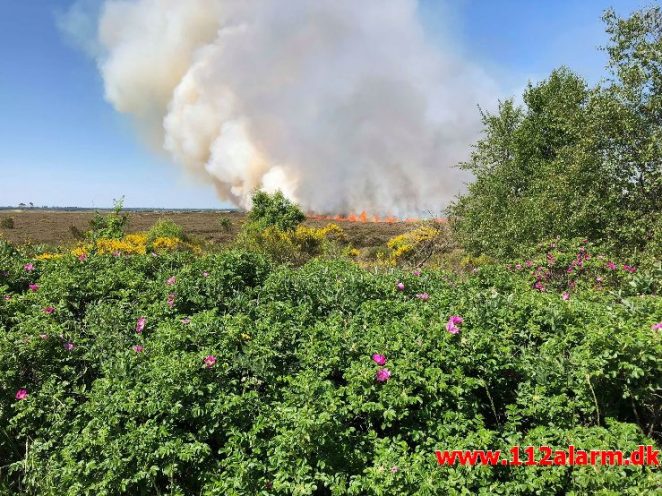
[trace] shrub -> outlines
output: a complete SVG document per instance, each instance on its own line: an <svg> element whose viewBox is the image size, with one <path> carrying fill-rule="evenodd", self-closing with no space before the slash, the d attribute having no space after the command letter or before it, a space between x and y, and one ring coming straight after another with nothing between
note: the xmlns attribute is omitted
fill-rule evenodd
<svg viewBox="0 0 662 496"><path fill-rule="evenodd" d="M594 494L654 494L662 481L655 467L437 467L434 449L509 449L512 445L634 450L639 444L659 445L661 341L654 325L662 314L662 298L652 295L627 295L580 283L568 302L553 292L532 289L529 272L482 263L461 279L436 271L368 271L347 260L315 259L301 267L274 266L259 254L238 250L198 256L183 251L116 257L93 254L81 260L71 256L34 260L8 245L0 245L0 292L11 296L0 300L0 419L2 423L0 486L9 494L418 494ZM373 353L385 354L391 377L385 382L377 382ZM574 243L557 247L557 260L574 260L579 249ZM450 315L463 316L459 334L449 334L445 325ZM318 232L307 230L300 235L309 242ZM589 245L590 263L599 257ZM28 391L24 399L15 398L20 389Z"/></svg>
<svg viewBox="0 0 662 496"><path fill-rule="evenodd" d="M15 220L11 217L5 217L1 219L0 220L0 228L7 229L14 229L15 225Z"/></svg>
<svg viewBox="0 0 662 496"><path fill-rule="evenodd" d="M87 232L87 238L94 241L100 238L113 239L119 239L123 237L126 228L128 224L128 215L122 212L123 206L123 199L115 201L113 212L103 215L97 211L94 217L90 222L90 231Z"/></svg>
<svg viewBox="0 0 662 496"><path fill-rule="evenodd" d="M271 227L284 231L293 231L299 224L305 220L305 216L298 206L290 201L279 191L271 195L262 191L256 191L252 197L252 208L248 215L248 222L264 228Z"/></svg>
<svg viewBox="0 0 662 496"><path fill-rule="evenodd" d="M126 234L121 239L109 238L98 238L95 240L81 244L70 252L77 257L84 257L93 253L101 255L112 255L116 256L125 255L143 255L148 252L156 254L157 253L181 250L199 253L202 249L195 244L189 241L184 241L178 237L165 237L161 236L153 238L150 242L148 233L138 233Z"/></svg>
<svg viewBox="0 0 662 496"><path fill-rule="evenodd" d="M147 233L145 242L147 250L176 249L185 243L188 239L184 232L183 228L169 219L161 219L152 226Z"/></svg>
<svg viewBox="0 0 662 496"><path fill-rule="evenodd" d="M454 246L447 226L438 222L430 222L408 232L391 238L387 243L388 253L388 258L384 260L393 265L401 264L420 266L437 254L450 251Z"/></svg>
<svg viewBox="0 0 662 496"><path fill-rule="evenodd" d="M219 220L219 224L222 230L227 233L231 231L232 227L232 223L230 219L226 217L221 217Z"/></svg>
<svg viewBox="0 0 662 496"><path fill-rule="evenodd" d="M171 220L169 219L160 219L151 227L147 233L148 242L151 242L160 237L169 238L175 238L183 241L186 239L184 233L183 228Z"/></svg>
<svg viewBox="0 0 662 496"><path fill-rule="evenodd" d="M273 226L263 228L256 224L245 224L236 241L237 246L248 250L266 254L273 260L277 262L300 265L313 257L320 255L328 251L332 244L338 243L347 238L340 227L333 224L317 229L300 225L295 230L285 231Z"/></svg>

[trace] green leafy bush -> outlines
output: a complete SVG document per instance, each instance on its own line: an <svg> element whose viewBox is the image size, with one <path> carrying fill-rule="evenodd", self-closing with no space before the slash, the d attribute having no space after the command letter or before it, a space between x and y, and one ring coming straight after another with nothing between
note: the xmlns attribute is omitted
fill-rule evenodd
<svg viewBox="0 0 662 496"><path fill-rule="evenodd" d="M100 238L111 239L120 239L124 236L126 228L128 224L128 215L122 211L123 207L123 199L115 200L114 208L111 213L104 215L96 211L94 217L90 222L90 229L87 233L88 240L95 241Z"/></svg>
<svg viewBox="0 0 662 496"><path fill-rule="evenodd" d="M305 220L305 216L298 206L293 203L286 198L280 190L271 195L262 191L256 191L252 197L252 207L248 215L248 223L253 224L262 228L271 227L284 231L290 231L295 229L299 224Z"/></svg>
<svg viewBox="0 0 662 496"><path fill-rule="evenodd" d="M231 220L226 217L221 217L219 220L219 225L224 232L230 232L232 228L232 224Z"/></svg>
<svg viewBox="0 0 662 496"><path fill-rule="evenodd" d="M301 225L293 230L285 231L273 226L262 227L258 224L250 223L244 225L236 241L236 245L244 249L264 254L275 262L301 265L314 257L327 253L333 252L344 240L344 231L335 224L330 224L322 228L316 229Z"/></svg>
<svg viewBox="0 0 662 496"><path fill-rule="evenodd" d="M147 233L147 245L150 247L157 238L171 238L186 242L187 238L182 227L169 219L160 219L151 227Z"/></svg>
<svg viewBox="0 0 662 496"><path fill-rule="evenodd" d="M588 245L589 258L568 301L562 299L563 284L548 284L545 292L533 289L531 271L482 262L463 278L436 271L365 270L346 260L316 259L299 268L271 264L263 255L241 250L199 256L186 252L124 256L96 255L35 260L6 244L0 246L0 298L0 458L0 486L9 494L220 494L511 494L653 494L662 482L660 472L650 467L439 467L433 452L438 449L508 449L515 444L626 450L660 442L662 339L653 325L662 320L662 299L654 293L637 293L628 282L639 273L625 272L602 286L590 283L599 253ZM582 243L557 247L556 258L570 265ZM446 330L451 315L464 317L457 335ZM387 357L384 368L372 361L375 352ZM379 383L376 373L386 367L392 375ZM27 397L16 399L23 388Z"/></svg>

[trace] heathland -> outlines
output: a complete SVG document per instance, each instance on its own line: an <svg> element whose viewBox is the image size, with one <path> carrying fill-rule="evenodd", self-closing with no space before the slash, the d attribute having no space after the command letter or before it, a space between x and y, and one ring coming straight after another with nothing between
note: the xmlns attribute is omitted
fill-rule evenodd
<svg viewBox="0 0 662 496"><path fill-rule="evenodd" d="M313 221L280 193L255 192L249 213L124 213L120 203L109 213L2 212L0 221L0 490L5 494L74 495L232 495L569 494L636 495L660 493L662 474L655 462L617 466L499 466L438 465L435 450L509 450L516 446L537 448L632 451L645 444L660 450L662 433L662 10L652 6L623 19L606 12L611 79L592 89L566 68L555 71L547 80L526 89L521 107L505 101L496 115L485 115L485 133L466 166L476 179L447 212L447 222L381 223Z"/></svg>

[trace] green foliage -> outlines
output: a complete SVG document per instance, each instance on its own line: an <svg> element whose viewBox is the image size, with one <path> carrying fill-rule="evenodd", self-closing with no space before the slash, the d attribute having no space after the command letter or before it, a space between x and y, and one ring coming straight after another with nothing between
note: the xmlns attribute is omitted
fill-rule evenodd
<svg viewBox="0 0 662 496"><path fill-rule="evenodd" d="M230 219L226 217L221 217L219 220L219 225L224 232L230 232L232 228L232 223Z"/></svg>
<svg viewBox="0 0 662 496"><path fill-rule="evenodd" d="M186 252L125 256L100 255L34 260L5 243L0 246L0 293L11 297L0 301L0 459L0 486L9 494L107 495L175 494L234 495L245 494L353 495L422 494L653 494L662 482L659 469L639 467L437 467L435 449L504 449L519 445L629 450L660 441L662 341L651 325L662 320L662 298L649 291L640 292L629 283L645 271L622 271L600 285L594 282L603 262L597 247L572 240L542 247L521 270L492 264L485 258L471 260L472 272L460 278L436 271L368 271L346 260L313 260L299 268L273 265L260 254L239 250L197 256ZM533 274L550 249L562 270L576 258L582 246L587 253L568 302L560 298L568 279L546 282L545 292L532 289ZM372 353L385 353L392 376L386 383L376 382ZM459 335L448 334L444 325L451 314L465 318ZM208 369L202 360L212 354L218 360ZM141 334L135 333L138 318L147 318ZM29 391L26 400L14 399L21 387ZM428 302L415 295L428 292Z"/></svg>
<svg viewBox="0 0 662 496"><path fill-rule="evenodd" d="M624 20L606 12L613 81L593 90L567 69L556 70L548 80L527 89L522 109L506 100L495 115L485 114L486 135L466 165L478 179L452 209L454 228L470 254L457 264L469 269L458 275L436 270L364 269L345 259L316 258L345 237L336 225L314 230L301 224L304 214L281 194L256 193L236 250L198 255L188 251L117 250L114 246L147 239L142 235L123 236L127 221L120 201L111 215L96 215L88 237L110 247L73 254L46 254L0 242L0 492L8 494L87 495L199 495L586 494L655 494L662 486L662 472L651 466L568 467L437 466L434 450L479 449L508 450L514 445L634 450L640 444L660 447L662 410L662 287L660 199L660 63L660 9L651 7ZM387 253L419 265L443 242L450 251L453 241L427 229L393 240ZM175 245L184 237L180 227L169 221L154 225L147 238ZM388 382L378 382L374 352L387 356ZM446 326L450 316L463 316L459 333L451 335ZM632 259L613 258L619 243ZM491 257L521 257L504 266Z"/></svg>
<svg viewBox="0 0 662 496"><path fill-rule="evenodd" d="M13 229L15 226L15 222L13 218L11 217L3 217L0 221L0 228L7 229Z"/></svg>
<svg viewBox="0 0 662 496"><path fill-rule="evenodd" d="M256 191L252 198L253 209L248 213L248 221L243 225L236 242L237 246L247 250L263 253L275 262L301 265L312 257L322 254L329 245L327 235L344 234L341 229L334 225L329 229L313 229L300 224L305 220L305 216L298 206L290 201L279 191L271 195L262 191Z"/></svg>
<svg viewBox="0 0 662 496"><path fill-rule="evenodd" d="M169 219L160 219L151 227L147 233L147 244L150 245L158 238L170 238L177 239L181 241L186 241L187 238L182 227Z"/></svg>
<svg viewBox="0 0 662 496"><path fill-rule="evenodd" d="M264 254L272 260L278 263L285 263L293 265L301 265L316 256L331 252L344 236L344 232L337 225L331 224L324 228L316 229L301 225L293 230L285 231L273 226L262 227L256 223L247 223L243 227L235 243L240 248Z"/></svg>
<svg viewBox="0 0 662 496"><path fill-rule="evenodd" d="M298 206L289 200L279 191L271 195L262 191L256 191L252 197L252 208L248 215L248 222L263 228L269 227L273 227L282 231L293 231L299 224L305 220L305 216Z"/></svg>
<svg viewBox="0 0 662 496"><path fill-rule="evenodd" d="M91 241L95 241L100 238L113 239L120 239L124 236L125 230L128 224L128 215L122 211L123 207L123 198L115 201L113 210L110 214L103 215L97 211L94 217L90 222L90 231L87 232L87 238Z"/></svg>
<svg viewBox="0 0 662 496"><path fill-rule="evenodd" d="M611 78L606 84L590 89L579 76L564 68L553 71L549 78L536 85L530 84L524 93L522 107L516 107L511 99L500 103L497 114L483 113L485 135L476 145L470 161L460 166L475 174L476 181L469 186L468 192L449 209L459 239L468 251L507 258L520 254L530 245L558 236L565 239L580 236L607 243L616 251L625 252L643 248L653 240L662 210L662 81L659 55L662 48L661 12L659 7L652 7L635 13L629 19L618 19L611 10L604 15L611 43L607 46Z"/></svg>

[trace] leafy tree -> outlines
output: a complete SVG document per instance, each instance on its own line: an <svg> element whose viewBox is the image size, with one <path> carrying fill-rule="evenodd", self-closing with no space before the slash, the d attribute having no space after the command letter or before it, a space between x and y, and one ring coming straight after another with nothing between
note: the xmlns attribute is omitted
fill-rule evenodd
<svg viewBox="0 0 662 496"><path fill-rule="evenodd" d="M625 228L621 231L629 244L636 244L636 238L642 238L648 241L656 235L649 226L657 224L659 231L662 211L662 7L654 6L636 12L626 19L619 18L611 8L603 16L611 42L605 49L609 55L610 84L605 91L609 98L616 125L611 129L604 129L610 142L606 150L608 159L615 169L616 186L622 193L623 202L631 207L622 211L618 221Z"/></svg>
<svg viewBox="0 0 662 496"><path fill-rule="evenodd" d="M292 231L305 219L305 215L298 206L286 198L280 190L271 195L263 191L256 191L252 197L252 208L248 215L248 222L262 227L274 227L280 230L287 231Z"/></svg>
<svg viewBox="0 0 662 496"><path fill-rule="evenodd" d="M469 187L468 192L452 205L449 213L459 239L470 252L506 257L518 254L532 244L551 237L569 238L583 236L605 241L615 249L623 251L643 247L654 238L662 209L662 120L661 87L662 37L660 8L650 8L635 13L628 19L620 19L610 10L604 16L610 38L608 47L610 78L596 88L589 88L583 79L566 68L557 69L545 80L535 85L529 84L523 96L523 105L518 107L512 100L501 101L495 114L483 113L484 136L476 145L469 161L459 166L474 173L476 180Z"/></svg>

